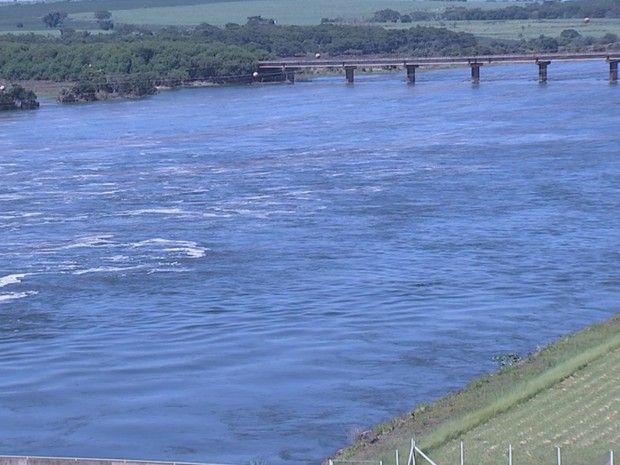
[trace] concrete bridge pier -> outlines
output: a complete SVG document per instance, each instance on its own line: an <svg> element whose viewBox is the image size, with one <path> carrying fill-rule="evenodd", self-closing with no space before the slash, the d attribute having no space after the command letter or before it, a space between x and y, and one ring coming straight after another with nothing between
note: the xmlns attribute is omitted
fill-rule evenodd
<svg viewBox="0 0 620 465"><path fill-rule="evenodd" d="M286 81L290 83L290 84L294 84L295 82L295 69L293 68L286 68L285 66L284 70L284 74Z"/></svg>
<svg viewBox="0 0 620 465"><path fill-rule="evenodd" d="M471 75L472 83L475 84L479 84L480 82L480 67L484 64L480 63L470 63L471 69Z"/></svg>
<svg viewBox="0 0 620 465"><path fill-rule="evenodd" d="M609 72L609 79L610 83L615 84L618 82L618 64L620 60L614 60L610 59L608 60L610 69Z"/></svg>
<svg viewBox="0 0 620 465"><path fill-rule="evenodd" d="M355 66L345 66L345 70L346 80L348 84L353 84L354 82L355 71L357 67Z"/></svg>
<svg viewBox="0 0 620 465"><path fill-rule="evenodd" d="M261 82L280 82L285 81L284 68L280 66L276 67L266 67L258 69L258 75L255 79Z"/></svg>
<svg viewBox="0 0 620 465"><path fill-rule="evenodd" d="M406 66L407 76L407 82L410 84L415 84L416 80L416 69L420 66L418 65L407 64Z"/></svg>
<svg viewBox="0 0 620 465"><path fill-rule="evenodd" d="M539 83L543 84L547 83L548 79L548 73L547 71L548 65L552 62L548 61L537 61L537 62L539 69Z"/></svg>

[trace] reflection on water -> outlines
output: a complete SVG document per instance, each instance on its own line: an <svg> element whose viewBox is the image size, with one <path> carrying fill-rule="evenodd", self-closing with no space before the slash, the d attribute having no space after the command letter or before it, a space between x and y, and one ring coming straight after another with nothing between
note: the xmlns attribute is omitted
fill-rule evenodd
<svg viewBox="0 0 620 465"><path fill-rule="evenodd" d="M532 66L485 67L480 88L465 82L466 70L444 70L420 75L417 87L406 86L399 75L361 77L353 88L331 78L289 86L172 91L143 101L76 106L47 105L38 112L0 115L0 419L0 452L20 454L108 456L243 463L258 458L273 463L314 463L346 442L349 433L440 395L492 367L491 355L503 351L527 352L561 334L618 312L619 278L620 89L605 84L605 64L555 64L552 83L538 87Z"/></svg>

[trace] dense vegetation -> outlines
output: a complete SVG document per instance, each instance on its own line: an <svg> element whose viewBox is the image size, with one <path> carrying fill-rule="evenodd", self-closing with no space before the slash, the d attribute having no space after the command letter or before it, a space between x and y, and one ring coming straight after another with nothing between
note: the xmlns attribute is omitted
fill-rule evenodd
<svg viewBox="0 0 620 465"><path fill-rule="evenodd" d="M33 91L24 89L23 86L15 85L7 89L0 87L0 111L24 109L22 110L34 109L38 108L39 104L37 100L37 97Z"/></svg>
<svg viewBox="0 0 620 465"><path fill-rule="evenodd" d="M254 19L244 26L235 25L219 28L204 24L195 28L167 28L156 33L133 27L120 27L114 34L95 35L65 29L61 38L53 39L30 34L21 36L10 35L0 36L0 77L11 80L89 81L110 87L113 94L117 82L131 76L140 76L133 87L143 93L145 79L156 85L178 85L186 81L205 80L216 82L241 82L250 80L258 60L274 56L292 56L298 54L313 54L318 51L331 55L408 53L420 55L476 53L482 51L473 35L451 32L441 29L421 27L398 31L388 31L382 28L325 25L310 27L278 26Z"/></svg>
<svg viewBox="0 0 620 465"><path fill-rule="evenodd" d="M0 77L11 80L26 80L30 79L60 81L97 80L100 76L113 77L137 75L155 80L177 82L188 80L206 79L218 82L226 81L232 76L252 75L257 60L268 55L251 47L241 47L214 42L204 43L194 40L170 40L159 37L131 38L100 38L67 41L62 39L52 40L30 36L26 37L13 36L0 39Z"/></svg>
<svg viewBox="0 0 620 465"><path fill-rule="evenodd" d="M531 20L544 19L593 18L620 18L620 2L616 0L577 0L573 1L546 1L539 3L532 3L524 5L515 5L494 9L469 8L463 6L446 8L443 12L419 11L403 14L390 8L377 11L370 20L374 22L402 22L438 20L455 21L482 20Z"/></svg>
<svg viewBox="0 0 620 465"><path fill-rule="evenodd" d="M89 79L82 79L74 84L70 87L62 90L57 99L62 103L76 103L89 102L119 98L136 98L154 94L156 92L155 81L147 76L139 75L112 77L101 75L94 75Z"/></svg>
<svg viewBox="0 0 620 465"><path fill-rule="evenodd" d="M350 26L327 24L315 26L279 26L267 19L252 16L246 25L229 24L222 28L205 24L192 28L167 27L156 32L134 26L118 26L113 34L92 34L62 28L61 38L51 38L33 34L0 36L0 77L9 80L35 80L68 81L78 84L61 96L63 101L95 100L118 96L141 96L154 92L155 86L175 86L192 81L227 82L250 82L258 60L274 57L311 56L318 52L325 56L406 54L411 56L464 55L528 52L554 52L562 49L606 48L617 42L618 38L612 35L599 39L581 37L577 31L566 31L557 39L542 36L533 40L479 42L473 34L452 32L446 29L419 26L406 29L392 30L371 26ZM101 11L98 16L105 21L107 14Z"/></svg>

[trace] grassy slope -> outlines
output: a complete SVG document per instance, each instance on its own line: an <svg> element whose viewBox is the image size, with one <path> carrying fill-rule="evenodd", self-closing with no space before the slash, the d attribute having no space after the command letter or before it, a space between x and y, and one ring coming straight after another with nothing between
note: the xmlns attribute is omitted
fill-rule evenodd
<svg viewBox="0 0 620 465"><path fill-rule="evenodd" d="M513 455L515 462L524 464L543 463L553 463L556 445L562 447L565 462L575 464L605 464L605 451L611 447L620 445L620 347L582 368L551 388L546 390L518 407L495 417L463 435L462 439L467 446L468 461L482 465L506 462L506 446L511 442L515 450ZM440 463L457 463L459 455L459 442L453 439L434 452L433 456Z"/></svg>
<svg viewBox="0 0 620 465"><path fill-rule="evenodd" d="M569 458L575 463L604 463L604 454L607 448L620 443L618 423L620 406L620 314L609 321L563 339L527 359L522 364L476 380L459 393L444 398L431 406L421 406L410 414L376 427L378 438L360 441L339 453L337 458L356 461L381 459L387 464L394 464L394 450L408 451L410 437L415 436L422 448L438 459L439 463L455 463L460 439L466 440L468 462L473 464L502 463L505 459L505 449L510 441L516 448L515 457L523 465L537 465L546 459L553 459L554 445L564 445Z"/></svg>

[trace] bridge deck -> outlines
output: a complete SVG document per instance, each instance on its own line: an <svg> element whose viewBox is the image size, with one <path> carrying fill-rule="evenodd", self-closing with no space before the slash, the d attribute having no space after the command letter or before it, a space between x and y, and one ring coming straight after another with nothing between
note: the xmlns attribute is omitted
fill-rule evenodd
<svg viewBox="0 0 620 465"><path fill-rule="evenodd" d="M404 67L408 65L430 66L435 65L456 65L502 63L535 63L543 61L573 61L596 60L620 61L620 52L588 52L586 53L559 53L537 54L500 55L464 56L438 57L412 57L368 58L327 59L305 60L293 59L262 61L258 63L259 69L276 68L331 68L352 66L357 67Z"/></svg>

